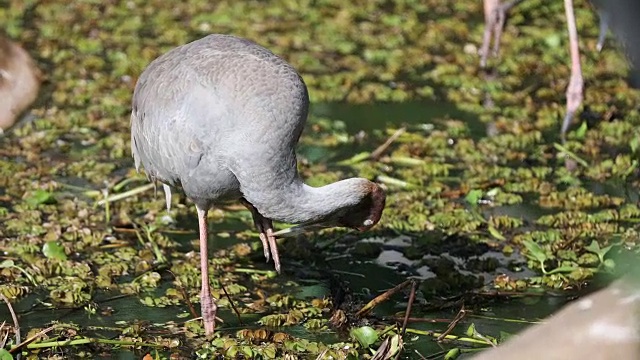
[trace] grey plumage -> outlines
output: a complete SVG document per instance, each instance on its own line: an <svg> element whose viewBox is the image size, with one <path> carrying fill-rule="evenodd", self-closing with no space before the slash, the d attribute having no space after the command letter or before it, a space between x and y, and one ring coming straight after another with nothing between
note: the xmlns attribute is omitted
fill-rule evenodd
<svg viewBox="0 0 640 360"><path fill-rule="evenodd" d="M139 78L134 94L131 119L132 149L136 168L143 167L150 178L183 190L196 205L199 213L202 257L206 257L206 211L222 201L239 200L250 209L261 236L267 260L271 252L278 272L280 267L271 220L308 225L346 226L363 230L369 229L379 221L385 202L384 191L376 184L361 178L348 179L317 188L306 186L297 172L295 148L305 123L309 105L308 92L302 79L292 66L268 50L248 40L226 35L211 35L171 50L151 63Z"/></svg>

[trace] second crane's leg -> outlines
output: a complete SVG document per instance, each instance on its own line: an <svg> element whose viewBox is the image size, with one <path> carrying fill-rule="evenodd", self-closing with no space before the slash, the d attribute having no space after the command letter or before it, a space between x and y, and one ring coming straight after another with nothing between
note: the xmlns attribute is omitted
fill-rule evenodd
<svg viewBox="0 0 640 360"><path fill-rule="evenodd" d="M217 308L217 306L211 294L209 282L208 265L208 239L207 210L200 209L200 207L196 206L198 215L199 224L201 271L201 278L202 282L201 293L201 312L203 319L206 336L213 334L215 327L215 319Z"/></svg>
<svg viewBox="0 0 640 360"><path fill-rule="evenodd" d="M263 217L259 213L255 207L245 199L241 197L240 201L242 205L243 205L251 212L253 221L258 231L261 242L263 246L263 250L266 261L269 262L270 258L269 243L265 232L262 225L262 221Z"/></svg>
<svg viewBox="0 0 640 360"><path fill-rule="evenodd" d="M163 190L165 195L166 207L168 213L170 213L171 207L171 202L172 198L171 189L169 185L163 183Z"/></svg>
<svg viewBox="0 0 640 360"><path fill-rule="evenodd" d="M564 0L570 44L571 66L571 74L569 84L566 93L566 105L567 111L561 129L561 137L563 142L565 141L566 133L572 121L574 115L581 104L583 99L583 80L581 68L577 32L574 12L573 7L573 0Z"/></svg>
<svg viewBox="0 0 640 360"><path fill-rule="evenodd" d="M281 266L279 258L279 253L277 247L276 237L273 234L273 229L272 220L262 218L266 221L266 236L268 240L270 247L271 255L274 261L275 270L279 273L281 272Z"/></svg>
<svg viewBox="0 0 640 360"><path fill-rule="evenodd" d="M524 0L513 0L504 4L499 0L484 0L483 3L484 7L485 27L483 38L483 43L481 49L481 67L485 67L487 62L492 35L494 44L492 55L495 57L498 54L500 45L501 37L508 11Z"/></svg>
<svg viewBox="0 0 640 360"><path fill-rule="evenodd" d="M281 272L281 266L279 258L279 254L277 246L276 238L273 233L273 225L270 219L265 218L256 211L257 217L254 214L254 221L258 224L257 226L260 232L260 237L262 241L264 247L265 241L268 245L265 249L265 255L268 248L271 254L272 259L273 258L275 270L279 273ZM267 262L269 257L266 254Z"/></svg>
<svg viewBox="0 0 640 360"><path fill-rule="evenodd" d="M481 67L485 67L487 62L492 35L496 26L497 20L497 14L496 10L499 5L499 0L483 0L484 9L485 25L483 37L483 41L480 52L481 54L481 61L480 63Z"/></svg>

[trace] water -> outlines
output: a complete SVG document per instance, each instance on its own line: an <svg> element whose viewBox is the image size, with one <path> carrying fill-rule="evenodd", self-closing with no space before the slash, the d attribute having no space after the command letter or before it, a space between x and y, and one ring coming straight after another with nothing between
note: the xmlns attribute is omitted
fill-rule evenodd
<svg viewBox="0 0 640 360"><path fill-rule="evenodd" d="M418 234L388 235L384 237L365 237L354 241L352 236L346 236L331 247L319 253L315 271L335 277L362 300L367 301L409 278L421 280L437 277L428 264L431 260L446 259L462 274L480 276L490 280L498 274L505 274L513 278L525 278L535 274L529 270L514 272L508 264L512 262L524 263L524 259L517 253L508 256L500 252L492 251L462 256L456 248L442 248L435 254L425 254L421 257L409 259L404 256L405 249L415 245ZM112 316L99 316L83 309L53 310L32 306L42 299L42 294L35 293L23 298L15 306L23 330L57 321L72 322L82 326L115 327L122 323L140 322L152 324L180 323L189 318L187 306L159 308L143 306L137 296L120 296L116 294L98 293L93 300L103 308L113 308ZM359 105L336 103L313 104L311 115L344 120L349 134L402 126L415 126L437 122L441 119L452 118L467 122L472 131L482 137L487 128L473 116L449 104L420 102L398 104L394 103ZM544 318L566 303L568 296L528 296L521 298L485 294L481 300L475 300L480 306L471 308L472 315L461 321L454 333L460 335L473 322L481 334L496 335L502 332L518 332L534 321ZM454 303L433 311L435 303L445 303L446 294L437 294L437 301L418 292L411 317L416 318L445 320L437 323L411 322L409 327L417 330L443 332L464 303L461 298L449 300ZM484 216L506 214L532 222L542 215L554 212L526 203L490 208ZM287 271L275 280L282 284L290 281L319 283L328 289L327 276L303 278L298 274L308 274L309 264L300 264L285 258L283 262ZM441 351L443 347L428 336L410 337L405 340L409 356L415 350L426 356ZM406 292L376 307L373 313L375 317L386 318L402 315L406 305ZM189 217L177 219L181 228L194 230L191 235L170 235L181 244L179 251L195 250L192 241L197 233L196 215L194 210ZM492 257L499 265L492 271L472 273L463 266L470 261L480 261ZM380 253L372 258L353 256L354 248L360 241L380 245ZM216 231L237 231L246 229L246 223L234 216L230 216L216 226ZM226 323L222 330L242 328L235 316L229 309L223 308L218 313ZM305 332L302 327L281 329L309 339L339 339L334 335L321 335ZM239 241L233 236L217 240L211 244L215 248L225 248ZM602 184L591 184L599 193L620 192L619 187ZM121 359L139 358L138 354L123 350L112 355ZM253 266L259 269L271 269L272 265L257 260ZM7 308L0 305L0 319L10 319ZM104 329L95 331L101 336L112 336L117 334ZM90 185L66 178L70 184L84 187ZM353 154L353 149L340 149L343 154ZM435 239L443 235L434 232ZM479 314L488 318L473 317ZM370 149L374 144L365 144ZM251 327L259 326L254 321ZM0 206L8 205L0 201Z"/></svg>
<svg viewBox="0 0 640 360"><path fill-rule="evenodd" d="M310 115L330 118L345 121L349 133L354 134L361 130L369 131L408 125L413 126L432 123L436 119L452 118L462 120L475 126L470 126L473 132L479 130L484 131L484 126L477 119L476 115L461 110L452 104L440 102L414 101L415 102L392 103L377 103L356 105L345 103L327 103L311 104Z"/></svg>

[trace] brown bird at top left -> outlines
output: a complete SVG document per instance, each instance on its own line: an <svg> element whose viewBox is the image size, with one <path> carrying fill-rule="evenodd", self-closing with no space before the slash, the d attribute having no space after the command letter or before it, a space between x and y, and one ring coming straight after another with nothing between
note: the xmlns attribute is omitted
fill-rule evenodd
<svg viewBox="0 0 640 360"><path fill-rule="evenodd" d="M0 133L10 127L15 123L19 116L37 97L41 81L41 73L31 56L19 45L0 35Z"/></svg>

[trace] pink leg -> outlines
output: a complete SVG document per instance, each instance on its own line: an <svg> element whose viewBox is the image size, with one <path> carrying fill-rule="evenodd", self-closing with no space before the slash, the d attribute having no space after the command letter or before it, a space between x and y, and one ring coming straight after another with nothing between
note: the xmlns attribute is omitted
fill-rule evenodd
<svg viewBox="0 0 640 360"><path fill-rule="evenodd" d="M561 132L562 141L565 142L566 133L572 121L574 115L581 104L583 99L583 80L580 61L578 38L572 0L564 0L570 44L571 66L571 74L569 84L566 93L566 102L567 112L563 121Z"/></svg>
<svg viewBox="0 0 640 360"><path fill-rule="evenodd" d="M481 49L481 57L480 66L485 67L486 66L492 34L493 32L494 44L492 55L494 58L498 54L500 45L501 37L508 11L523 0L514 0L503 4L498 0L483 0L484 7L485 27L483 38L483 43Z"/></svg>
<svg viewBox="0 0 640 360"><path fill-rule="evenodd" d="M201 275L202 284L201 291L201 312L203 319L206 336L213 334L215 327L215 318L217 307L211 294L209 282L208 265L208 245L207 243L208 237L207 216L208 210L204 210L196 206L197 210L199 223L200 243Z"/></svg>
<svg viewBox="0 0 640 360"><path fill-rule="evenodd" d="M485 27L483 37L483 41L480 52L481 56L480 66L485 68L489 52L489 48L491 43L492 32L494 31L497 21L497 16L494 15L496 10L499 5L499 0L483 0L484 9Z"/></svg>
<svg viewBox="0 0 640 360"><path fill-rule="evenodd" d="M254 223L259 233L259 237L262 243L265 258L268 263L270 256L270 254L274 261L275 269L279 274L281 270L281 266L279 258L279 252L278 252L276 239L273 233L273 225L271 220L262 216L254 206L245 199L241 197L240 202L251 211Z"/></svg>

